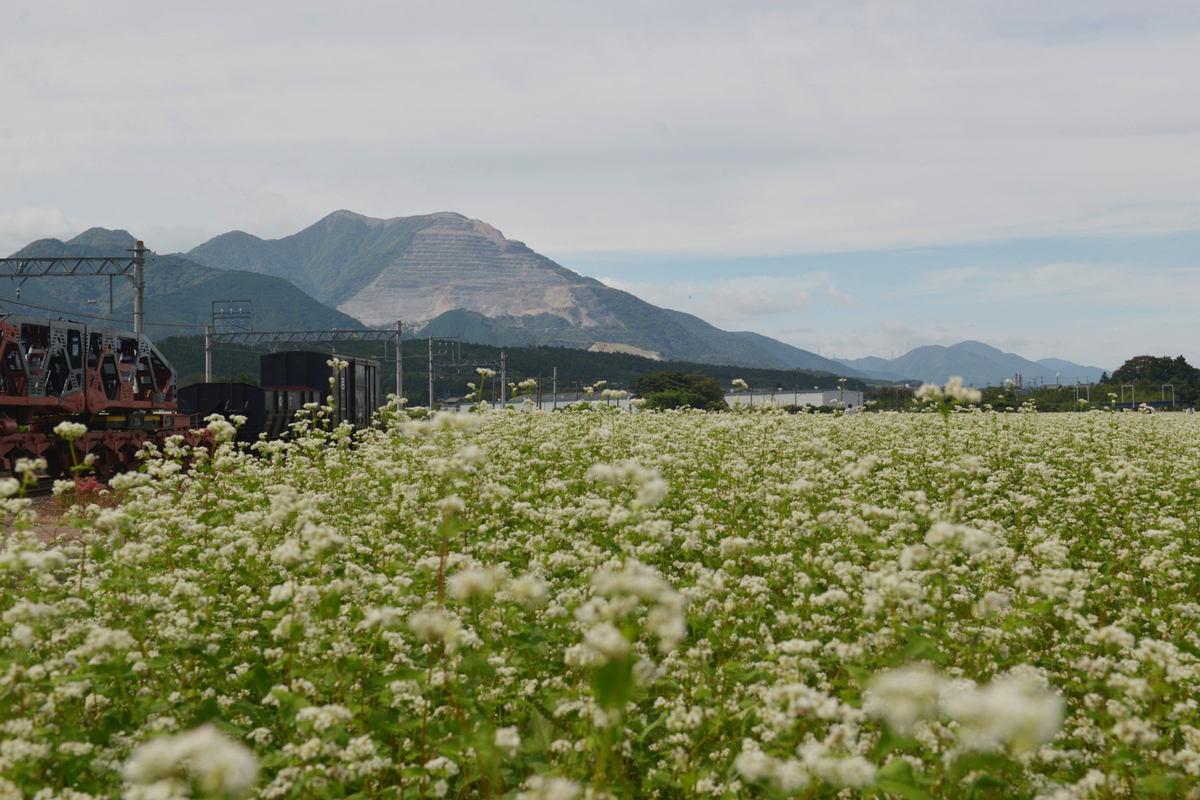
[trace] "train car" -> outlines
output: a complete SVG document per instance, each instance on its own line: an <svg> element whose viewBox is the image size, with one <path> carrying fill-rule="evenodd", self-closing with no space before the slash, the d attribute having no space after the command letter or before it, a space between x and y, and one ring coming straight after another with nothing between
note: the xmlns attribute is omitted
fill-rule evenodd
<svg viewBox="0 0 1200 800"><path fill-rule="evenodd" d="M0 313L0 471L11 471L19 458L46 458L48 474L61 475L72 463L71 446L75 448L74 458L93 455L96 472L102 476L137 466L136 454L146 443L163 439L169 433L187 431L188 418L177 412L177 377L173 368L146 336L108 327L94 326L71 320ZM88 432L70 446L53 435L53 427L64 420L86 424Z"/></svg>
<svg viewBox="0 0 1200 800"><path fill-rule="evenodd" d="M321 402L322 396L314 390L303 387L273 387L266 389L250 384L237 382L191 384L179 391L179 411L188 415L193 427L203 427L205 418L213 414L219 414L227 418L233 415L246 417L246 421L239 429L236 441L248 443L258 442L262 433L269 439L279 439L306 405Z"/></svg>
<svg viewBox="0 0 1200 800"><path fill-rule="evenodd" d="M347 363L347 367L339 371L337 381L331 392L330 381L334 372L328 363L332 357L327 354L308 351L288 351L262 355L260 362L261 382L264 388L287 390L308 389L318 393L318 401L323 402L330 394L334 399L335 423L350 422L356 429L370 425L372 416L381 404L379 362L369 359L337 357Z"/></svg>
<svg viewBox="0 0 1200 800"><path fill-rule="evenodd" d="M215 383L194 383L179 390L179 412L188 415L192 427L199 428L205 425L205 418L215 413L227 418L234 415L244 416L247 420L238 430L237 441L254 443L266 427L266 394L262 388L251 384L239 382Z"/></svg>
<svg viewBox="0 0 1200 800"><path fill-rule="evenodd" d="M264 431L269 439L276 439L283 435L299 413L308 405L321 403L324 399L321 393L306 387L272 387L264 391L266 413Z"/></svg>
<svg viewBox="0 0 1200 800"><path fill-rule="evenodd" d="M267 439L276 439L284 435L299 413L312 404L325 404L332 395L334 408L334 424L348 422L355 428L368 427L380 403L379 363L370 359L342 358L348 365L338 373L337 380L331 389L330 380L333 376L329 354L307 351L287 351L262 355L260 362L261 387L231 382L193 384L180 390L180 412L188 414L193 426L202 426L204 418L214 413L246 416L247 422L239 432L238 441L257 442L263 433Z"/></svg>

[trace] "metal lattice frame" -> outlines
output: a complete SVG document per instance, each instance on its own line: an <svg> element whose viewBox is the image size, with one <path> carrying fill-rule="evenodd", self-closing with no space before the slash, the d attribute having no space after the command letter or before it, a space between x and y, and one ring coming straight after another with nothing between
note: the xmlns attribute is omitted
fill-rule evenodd
<svg viewBox="0 0 1200 800"><path fill-rule="evenodd" d="M140 335L144 332L144 299L145 289L144 270L146 249L142 241L138 240L130 251L134 254L131 258L99 257L64 258L58 257L21 257L0 259L0 278L16 280L18 287L31 277L68 277L121 276L130 280L134 288L134 332Z"/></svg>
<svg viewBox="0 0 1200 800"><path fill-rule="evenodd" d="M394 341L396 351L396 395L403 398L403 342L402 323L398 320L394 328L355 330L283 331L226 330L218 332L213 330L214 325L207 326L205 336L205 381L213 382L212 349L214 343L227 343L251 345L267 344L274 353L276 344L317 343L328 343L362 341ZM247 317L246 327L252 327Z"/></svg>
<svg viewBox="0 0 1200 800"><path fill-rule="evenodd" d="M213 332L248 332L253 331L252 300L237 300L235 301L212 301L211 325Z"/></svg>

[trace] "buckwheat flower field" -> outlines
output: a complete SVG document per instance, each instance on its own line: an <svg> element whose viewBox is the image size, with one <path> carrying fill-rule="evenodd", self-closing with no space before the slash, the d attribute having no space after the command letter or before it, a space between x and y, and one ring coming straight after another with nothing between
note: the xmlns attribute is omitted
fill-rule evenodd
<svg viewBox="0 0 1200 800"><path fill-rule="evenodd" d="M15 495L6 502L11 527L0 555L0 798L190 797L332 798L875 797L1083 797L1188 796L1200 785L1200 564L1196 513L1200 425L1184 415L999 413L961 408L951 413L791 415L775 412L631 412L586 404L563 412L407 415L392 405L372 431L324 430L319 419L252 455L225 443L193 453L178 445L147 454L143 471L113 481L120 504L76 509L82 539L39 545Z"/></svg>

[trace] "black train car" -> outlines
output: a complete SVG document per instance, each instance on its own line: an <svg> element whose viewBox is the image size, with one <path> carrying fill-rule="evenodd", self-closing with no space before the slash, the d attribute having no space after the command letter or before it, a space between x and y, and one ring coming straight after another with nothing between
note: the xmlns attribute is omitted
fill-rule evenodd
<svg viewBox="0 0 1200 800"><path fill-rule="evenodd" d="M205 418L215 413L227 418L233 415L242 415L248 420L238 431L237 441L254 443L264 430L267 420L265 393L262 388L245 383L235 382L221 383L198 383L187 386L179 390L179 412L190 415L192 427L203 427Z"/></svg>
<svg viewBox="0 0 1200 800"><path fill-rule="evenodd" d="M260 434L265 433L267 439L277 439L287 432L289 426L306 404L321 402L321 393L305 388L275 388L265 389L248 383L193 383L179 391L179 411L190 416L190 423L193 428L202 428L206 417L215 413L227 418L232 415L246 416L247 421L239 430L237 441L251 443L258 441Z"/></svg>
<svg viewBox="0 0 1200 800"><path fill-rule="evenodd" d="M369 426L373 414L380 405L380 386L379 363L373 360L338 357L349 365L339 372L337 382L331 391L329 382L334 373L328 362L334 357L327 354L305 351L288 351L263 355L259 361L262 386L269 392L275 390L292 392L307 389L317 392L316 400L323 403L331 393L334 398L336 423L349 422L356 428Z"/></svg>
<svg viewBox="0 0 1200 800"><path fill-rule="evenodd" d="M268 439L277 439L287 432L289 425L296 420L296 416L308 404L321 402L323 396L318 391L306 388L272 387L264 390L266 413L265 431Z"/></svg>

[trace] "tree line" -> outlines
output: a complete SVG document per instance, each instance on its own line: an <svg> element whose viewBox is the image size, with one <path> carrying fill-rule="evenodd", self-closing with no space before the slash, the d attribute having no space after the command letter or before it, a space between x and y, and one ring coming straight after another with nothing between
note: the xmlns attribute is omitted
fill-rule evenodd
<svg viewBox="0 0 1200 800"><path fill-rule="evenodd" d="M497 371L501 352L506 354L507 378L512 384L528 379L538 380L544 395L551 393L556 367L559 392L571 392L604 380L608 387L636 393L638 378L663 370L688 375L699 373L719 387L730 387L736 378L757 389L808 390L837 389L839 377L832 373L795 369L776 369L683 362L663 362L625 353L597 353L578 348L545 346L503 348L469 343L435 344L435 350L452 350L453 360L476 363L487 362ZM221 382L238 379L253 383L259 373L259 358L270 349L264 346L218 344L213 347L214 381ZM155 343L179 373L181 386L204 381L204 336L169 337ZM403 343L404 394L411 406L428 403L429 340L413 339ZM394 392L396 369L393 342L343 342L332 347L332 355L379 360L383 394ZM474 366L455 366L445 355L434 358L436 399L462 397L470 391L468 384L482 382ZM869 387L861 380L852 378L845 383L847 389L864 391ZM302 349L331 352L329 346L306 345Z"/></svg>

